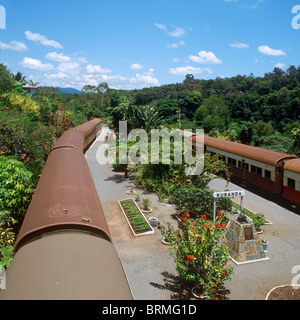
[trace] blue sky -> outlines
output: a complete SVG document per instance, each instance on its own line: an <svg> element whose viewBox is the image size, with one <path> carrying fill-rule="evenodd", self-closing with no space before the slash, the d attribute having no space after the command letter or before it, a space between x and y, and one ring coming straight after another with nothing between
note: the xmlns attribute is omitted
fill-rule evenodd
<svg viewBox="0 0 300 320"><path fill-rule="evenodd" d="M270 72L277 66L285 70L291 65L299 66L300 48L300 29L292 28L292 19L297 15L292 13L292 8L297 4L297 0L148 0L65 0L61 1L13 0L0 0L0 4L6 9L6 29L0 29L0 61L8 66L11 72L20 71L30 79L42 85L81 88L86 84L97 85L102 82L107 82L111 88L130 89L161 85L183 81L187 73L192 73L196 79L213 79L217 77L227 77L252 74L262 77L266 72Z"/></svg>

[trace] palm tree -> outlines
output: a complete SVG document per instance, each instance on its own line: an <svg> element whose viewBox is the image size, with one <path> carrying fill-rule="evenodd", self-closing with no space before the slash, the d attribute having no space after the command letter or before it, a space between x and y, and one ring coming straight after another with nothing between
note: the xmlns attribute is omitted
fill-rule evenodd
<svg viewBox="0 0 300 320"><path fill-rule="evenodd" d="M149 106L142 106L141 108L137 109L137 115L140 120L141 124L141 127L148 133L149 133L151 129L157 127L162 122L163 118L163 117L160 116L159 112L154 109L153 107Z"/></svg>
<svg viewBox="0 0 300 320"><path fill-rule="evenodd" d="M17 82L22 83L24 82L25 83L26 76L22 76L24 75L20 72L17 72L14 76L14 78Z"/></svg>

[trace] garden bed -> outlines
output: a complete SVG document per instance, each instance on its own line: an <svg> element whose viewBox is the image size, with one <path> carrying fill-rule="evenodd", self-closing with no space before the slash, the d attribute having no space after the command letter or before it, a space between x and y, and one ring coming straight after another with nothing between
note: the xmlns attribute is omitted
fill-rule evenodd
<svg viewBox="0 0 300 320"><path fill-rule="evenodd" d="M154 234L154 230L149 223L147 219L141 211L140 209L134 200L135 199L126 199L118 201L118 202L132 231L135 236Z"/></svg>
<svg viewBox="0 0 300 320"><path fill-rule="evenodd" d="M266 300L300 300L300 285L294 285L288 284L286 285L278 286L273 288L268 294L266 298Z"/></svg>

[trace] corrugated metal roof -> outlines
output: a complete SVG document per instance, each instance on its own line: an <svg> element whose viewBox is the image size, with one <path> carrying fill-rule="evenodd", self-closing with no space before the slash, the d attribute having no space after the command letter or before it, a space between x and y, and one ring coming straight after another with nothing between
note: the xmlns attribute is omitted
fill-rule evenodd
<svg viewBox="0 0 300 320"><path fill-rule="evenodd" d="M293 156L264 149L256 147L246 145L239 143L224 140L212 137L206 136L205 135L204 140L205 145L221 150L238 155L242 157L247 158L275 166L277 166L278 162L283 161L281 160L296 158ZM192 141L195 142L197 141L197 136L195 135L192 137Z"/></svg>

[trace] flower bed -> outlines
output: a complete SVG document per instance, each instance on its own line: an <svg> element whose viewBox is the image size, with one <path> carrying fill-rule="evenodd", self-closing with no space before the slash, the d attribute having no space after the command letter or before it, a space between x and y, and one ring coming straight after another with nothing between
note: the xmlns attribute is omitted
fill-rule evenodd
<svg viewBox="0 0 300 320"><path fill-rule="evenodd" d="M154 230L153 229L140 209L136 203L133 199L124 199L126 200L122 200L118 201L119 204L132 231L135 236L139 236L143 235L154 234Z"/></svg>

